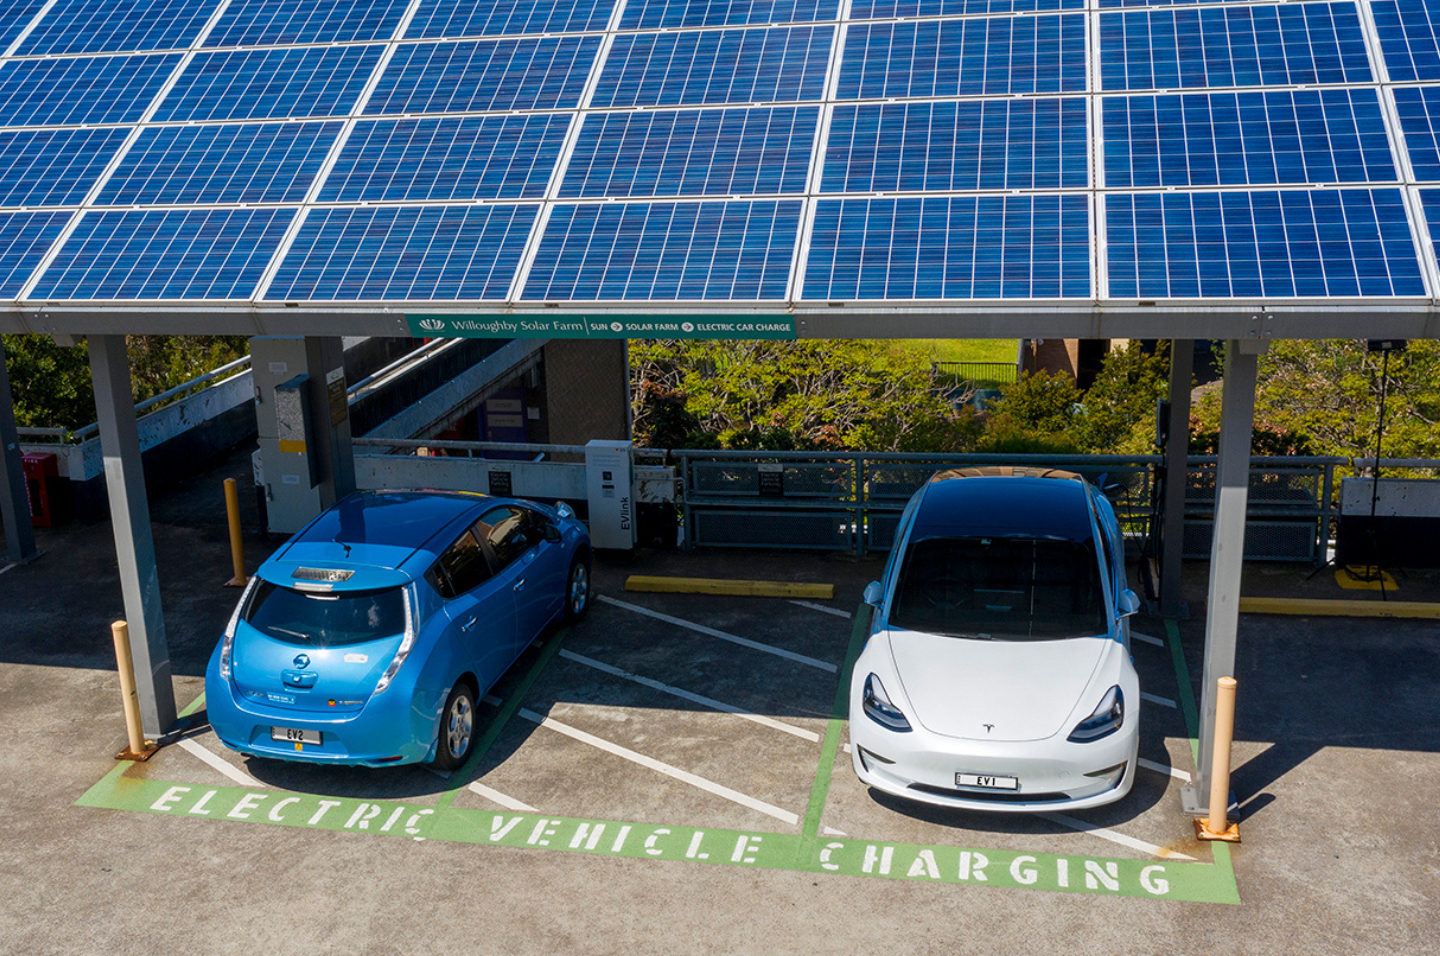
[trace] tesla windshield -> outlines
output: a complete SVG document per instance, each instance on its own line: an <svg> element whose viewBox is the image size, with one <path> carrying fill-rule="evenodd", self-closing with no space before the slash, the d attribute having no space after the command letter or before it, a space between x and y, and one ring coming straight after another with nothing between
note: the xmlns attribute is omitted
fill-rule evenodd
<svg viewBox="0 0 1440 956"><path fill-rule="evenodd" d="M953 636L1009 640L1047 640L1104 633L1107 629L1098 563L1092 543L1058 539L995 537L928 538L911 544L902 566L891 619L892 626Z"/></svg>
<svg viewBox="0 0 1440 956"><path fill-rule="evenodd" d="M405 607L402 589L329 593L309 593L287 589L262 580L258 585L244 613L243 619L259 631L281 642L314 647L329 647L355 644L400 634L405 631Z"/></svg>

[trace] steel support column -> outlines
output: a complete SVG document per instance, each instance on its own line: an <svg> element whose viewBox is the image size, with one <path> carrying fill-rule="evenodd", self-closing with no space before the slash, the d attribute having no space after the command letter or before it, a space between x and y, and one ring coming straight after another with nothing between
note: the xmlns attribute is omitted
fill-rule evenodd
<svg viewBox="0 0 1440 956"><path fill-rule="evenodd" d="M31 513L24 478L3 343L0 343L0 524L4 527L8 559L12 562L28 562L38 556L31 520Z"/></svg>
<svg viewBox="0 0 1440 956"><path fill-rule="evenodd" d="M1220 677L1233 676L1241 582L1258 357L1267 344L1261 339L1245 339L1226 342L1213 530L1206 614L1205 651L1202 685L1198 771L1192 787L1182 789L1182 802L1187 813L1208 813L1215 732L1217 682Z"/></svg>
<svg viewBox="0 0 1440 956"><path fill-rule="evenodd" d="M1191 386L1193 373L1194 340L1177 339L1171 341L1169 403L1166 452L1166 477L1164 491L1164 508L1161 541L1163 546L1159 579L1160 614L1167 617L1182 617L1186 613L1181 591L1181 575L1184 538L1184 512L1186 487Z"/></svg>
<svg viewBox="0 0 1440 956"><path fill-rule="evenodd" d="M107 489L126 618L128 625L144 734L155 739L172 729L176 720L176 709L146 492L125 337L120 335L88 336L88 344Z"/></svg>

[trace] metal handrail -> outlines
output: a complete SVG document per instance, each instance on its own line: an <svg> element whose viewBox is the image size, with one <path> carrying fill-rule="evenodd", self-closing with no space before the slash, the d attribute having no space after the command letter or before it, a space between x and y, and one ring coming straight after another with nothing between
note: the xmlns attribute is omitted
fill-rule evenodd
<svg viewBox="0 0 1440 956"><path fill-rule="evenodd" d="M583 445L491 442L432 439L362 438L352 438L352 445L371 447L398 448L437 448L450 450L531 452L555 454L584 454L587 448Z"/></svg>
<svg viewBox="0 0 1440 956"><path fill-rule="evenodd" d="M365 397L368 392L378 389L385 379L409 364L415 363L463 343L463 338L433 340L405 354L346 389L349 401L353 403Z"/></svg>

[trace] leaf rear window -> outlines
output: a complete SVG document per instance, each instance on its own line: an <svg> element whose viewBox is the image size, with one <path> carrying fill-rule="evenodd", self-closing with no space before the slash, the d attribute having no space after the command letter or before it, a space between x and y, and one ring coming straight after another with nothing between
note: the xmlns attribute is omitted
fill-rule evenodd
<svg viewBox="0 0 1440 956"><path fill-rule="evenodd" d="M243 619L253 627L270 637L283 643L309 647L330 647L357 644L393 636L405 632L405 604L401 588L331 593L302 592L280 587L262 579L243 614Z"/></svg>

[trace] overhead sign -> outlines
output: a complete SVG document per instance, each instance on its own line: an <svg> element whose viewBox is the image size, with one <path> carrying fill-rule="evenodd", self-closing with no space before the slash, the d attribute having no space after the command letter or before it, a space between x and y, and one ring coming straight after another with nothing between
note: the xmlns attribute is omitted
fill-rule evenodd
<svg viewBox="0 0 1440 956"><path fill-rule="evenodd" d="M477 338L497 338L714 339L771 339L792 340L796 338L794 317L786 314L730 317L669 317L662 315L538 315L510 316L407 315L410 334L418 338L456 337Z"/></svg>

